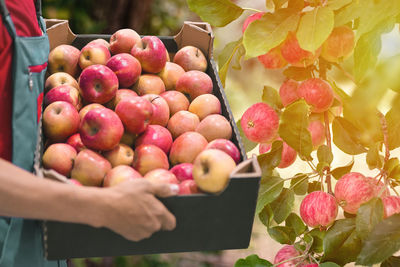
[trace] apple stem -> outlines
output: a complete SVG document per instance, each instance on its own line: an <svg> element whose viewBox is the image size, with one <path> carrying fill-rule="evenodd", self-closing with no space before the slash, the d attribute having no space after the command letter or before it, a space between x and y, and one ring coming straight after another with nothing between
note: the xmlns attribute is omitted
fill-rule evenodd
<svg viewBox="0 0 400 267"><path fill-rule="evenodd" d="M330 152L332 153L331 135L330 130L328 112L326 111L325 110L324 114L325 130L326 142ZM326 180L328 193L331 194L333 193L332 189L331 178L330 170L330 166L326 167Z"/></svg>

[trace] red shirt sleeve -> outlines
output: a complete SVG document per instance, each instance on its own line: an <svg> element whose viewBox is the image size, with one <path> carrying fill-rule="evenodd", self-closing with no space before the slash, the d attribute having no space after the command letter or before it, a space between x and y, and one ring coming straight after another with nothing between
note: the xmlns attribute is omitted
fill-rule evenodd
<svg viewBox="0 0 400 267"><path fill-rule="evenodd" d="M3 22L2 18L0 18L0 60L1 64L0 71L0 157L10 161L12 154L12 132L11 128L12 100L12 57L13 51L12 40ZM19 36L40 36L42 33L37 21L35 6L33 0L6 0L6 5L14 24L16 31Z"/></svg>

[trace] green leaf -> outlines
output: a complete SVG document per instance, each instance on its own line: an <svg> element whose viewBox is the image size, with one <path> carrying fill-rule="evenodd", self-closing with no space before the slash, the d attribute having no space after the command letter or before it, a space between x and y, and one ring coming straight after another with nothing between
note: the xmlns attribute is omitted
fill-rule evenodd
<svg viewBox="0 0 400 267"><path fill-rule="evenodd" d="M281 9L273 13L266 13L258 20L254 21L249 25L244 34L243 39L244 46L246 50L246 59L264 54L284 41L287 36L288 32L296 30L299 19L299 14L293 12L289 9Z"/></svg>
<svg viewBox="0 0 400 267"><path fill-rule="evenodd" d="M294 206L294 193L292 190L285 188L284 187L277 199L270 203L274 216L274 220L279 224L285 220L289 215L292 211Z"/></svg>
<svg viewBox="0 0 400 267"><path fill-rule="evenodd" d="M327 145L320 145L317 151L317 155L319 162L324 162L330 164L331 164L333 160L333 156L332 152Z"/></svg>
<svg viewBox="0 0 400 267"><path fill-rule="evenodd" d="M267 9L268 10L273 11L275 9L275 5L273 0L267 0L265 1L265 5Z"/></svg>
<svg viewBox="0 0 400 267"><path fill-rule="evenodd" d="M242 44L242 37L238 40L233 42L228 43L221 52L218 57L219 75L223 86L225 86L225 82L230 63L231 63L232 59L236 52Z"/></svg>
<svg viewBox="0 0 400 267"><path fill-rule="evenodd" d="M244 259L240 259L235 263L234 267L271 267L274 265L268 261L264 259L259 258L257 255L253 254L253 255L248 256Z"/></svg>
<svg viewBox="0 0 400 267"><path fill-rule="evenodd" d="M334 22L334 13L330 8L325 6L326 7L317 7L312 10L307 12L302 16L300 20L299 25L296 36L298 40L300 47L305 50L313 52L317 50L328 37L333 30Z"/></svg>
<svg viewBox="0 0 400 267"><path fill-rule="evenodd" d="M339 267L341 266L337 264L332 262L325 262L320 264L319 263L319 267Z"/></svg>
<svg viewBox="0 0 400 267"><path fill-rule="evenodd" d="M250 141L245 135L241 126L240 119L236 122L236 124L240 134L240 137L242 141L246 152L248 152L254 149L258 144L258 143Z"/></svg>
<svg viewBox="0 0 400 267"><path fill-rule="evenodd" d="M361 15L363 8L364 0L363 2L359 1L351 1L353 2L348 5L347 5L340 9L335 13L335 27L341 26L348 23L361 16Z"/></svg>
<svg viewBox="0 0 400 267"><path fill-rule="evenodd" d="M304 195L307 193L308 185L308 175L304 174L296 174L296 178L291 179L290 186L291 190L292 188L294 192L296 195Z"/></svg>
<svg viewBox="0 0 400 267"><path fill-rule="evenodd" d="M390 257L383 262L381 263L380 267L396 267L400 266L400 257L390 256L392 257Z"/></svg>
<svg viewBox="0 0 400 267"><path fill-rule="evenodd" d="M264 208L258 215L260 220L266 227L270 227L273 220L274 215L272 210L271 206L267 204Z"/></svg>
<svg viewBox="0 0 400 267"><path fill-rule="evenodd" d="M384 165L384 167L383 167L386 172L390 173L396 166L400 164L400 162L398 158L390 158Z"/></svg>
<svg viewBox="0 0 400 267"><path fill-rule="evenodd" d="M284 4L288 2L288 0L273 0L273 1L275 5L275 9L277 9L281 8Z"/></svg>
<svg viewBox="0 0 400 267"><path fill-rule="evenodd" d="M310 193L312 192L321 190L321 183L317 181L314 181L310 183L309 182L307 192Z"/></svg>
<svg viewBox="0 0 400 267"><path fill-rule="evenodd" d="M313 240L313 242L311 246L311 250L317 253L322 253L323 251L323 243L326 233L326 231L322 231L316 228L306 234L311 236Z"/></svg>
<svg viewBox="0 0 400 267"><path fill-rule="evenodd" d="M351 155L355 155L363 153L367 151L361 144L360 139L361 133L352 123L345 119L341 117L337 117L332 121L333 140L334 144L340 149L344 152Z"/></svg>
<svg viewBox="0 0 400 267"><path fill-rule="evenodd" d="M398 96L392 104L392 108L387 112L385 116L387 124L388 134L388 145L390 150L400 147L400 99Z"/></svg>
<svg viewBox="0 0 400 267"><path fill-rule="evenodd" d="M356 264L365 265L370 265L381 262L385 260L391 256L400 249L400 214L395 214L377 224L373 230L365 241L361 251L358 256Z"/></svg>
<svg viewBox="0 0 400 267"><path fill-rule="evenodd" d="M282 109L283 107L279 94L277 90L273 88L268 86L264 86L262 97L262 101L270 105L273 109L278 110Z"/></svg>
<svg viewBox="0 0 400 267"><path fill-rule="evenodd" d="M345 219L337 220L332 227L330 227L325 236L323 242L324 252L323 261L331 261L336 263L340 265L343 265L350 262L355 261L361 249L361 241L358 237L355 229L356 227L354 218Z"/></svg>
<svg viewBox="0 0 400 267"><path fill-rule="evenodd" d="M287 144L298 152L300 156L307 158L311 157L312 148L311 135L307 128L309 123L308 117L310 110L310 108L303 99L301 99L287 106L281 115L280 122L279 131L279 135Z"/></svg>
<svg viewBox="0 0 400 267"><path fill-rule="evenodd" d="M298 67L290 66L283 71L283 75L287 77L288 78L298 81L304 81L304 80L312 78L312 72L314 68L314 65L312 65L305 68L301 67Z"/></svg>
<svg viewBox="0 0 400 267"><path fill-rule="evenodd" d="M268 232L271 238L272 238L281 244L293 244L296 238L296 235L293 229L285 226L276 226L268 229Z"/></svg>
<svg viewBox="0 0 400 267"><path fill-rule="evenodd" d="M286 218L285 222L285 226L286 226L293 229L297 237L298 236L302 234L307 230L307 226L303 223L302 219L295 213L290 213L288 217Z"/></svg>
<svg viewBox="0 0 400 267"><path fill-rule="evenodd" d="M354 164L354 157L351 162L350 162L346 165L341 167L335 168L335 169L331 171L332 176L337 180L339 179L345 174L350 172Z"/></svg>
<svg viewBox="0 0 400 267"><path fill-rule="evenodd" d="M264 208L267 204L269 204L277 198L280 194L283 188L283 186L284 180L278 177L270 176L272 177L265 177L260 185L259 195L256 208L256 214L260 213Z"/></svg>
<svg viewBox="0 0 400 267"><path fill-rule="evenodd" d="M218 27L222 27L228 24L239 17L243 12L244 10L240 7L228 0L187 0L188 5L190 9L198 15L199 15L202 20L207 22L214 26Z"/></svg>
<svg viewBox="0 0 400 267"><path fill-rule="evenodd" d="M381 145L381 143L379 142L374 144L369 148L369 149L366 156L366 161L370 170L377 168L381 168L383 164L383 160L381 155L379 153Z"/></svg>
<svg viewBox="0 0 400 267"><path fill-rule="evenodd" d="M288 9L290 9L294 11L294 12L298 12L302 11L305 5L304 0L289 0L288 3Z"/></svg>
<svg viewBox="0 0 400 267"><path fill-rule="evenodd" d="M283 142L279 140L272 142L271 150L267 153L265 153L258 155L257 159L262 171L263 176L268 176L272 175L272 170L278 166L281 160L282 149L283 147Z"/></svg>
<svg viewBox="0 0 400 267"><path fill-rule="evenodd" d="M357 212L356 223L356 231L358 236L361 240L365 240L369 234L378 223L383 220L384 212L382 200L379 198L374 198L369 201L361 205Z"/></svg>
<svg viewBox="0 0 400 267"><path fill-rule="evenodd" d="M396 181L400 181L400 165L396 165L390 172L388 176L390 178L392 178L396 180Z"/></svg>
<svg viewBox="0 0 400 267"><path fill-rule="evenodd" d="M339 9L351 3L353 1L351 0L328 0L328 4L327 5L330 9L335 10Z"/></svg>
<svg viewBox="0 0 400 267"><path fill-rule="evenodd" d="M232 69L239 70L241 70L241 61L245 53L245 50L243 44L240 44L238 48L235 55L235 59L232 65ZM225 87L225 84L224 85Z"/></svg>

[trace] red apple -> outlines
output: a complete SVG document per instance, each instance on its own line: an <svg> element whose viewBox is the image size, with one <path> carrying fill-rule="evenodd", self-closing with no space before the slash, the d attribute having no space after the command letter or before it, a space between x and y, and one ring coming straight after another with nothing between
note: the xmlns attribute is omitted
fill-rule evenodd
<svg viewBox="0 0 400 267"><path fill-rule="evenodd" d="M162 41L158 37L154 36L146 36L141 39L141 42L138 42L132 47L131 54L139 60L141 64L143 71L151 73L159 73L164 67L167 61L167 54L166 49Z"/></svg>
<svg viewBox="0 0 400 267"><path fill-rule="evenodd" d="M67 102L61 101L57 101L47 106L43 114L43 128L45 136L49 139L54 142L62 142L66 140L70 136L78 131L80 121L78 113L74 106Z"/></svg>
<svg viewBox="0 0 400 267"><path fill-rule="evenodd" d="M275 47L270 50L265 54L261 55L257 57L260 62L262 63L265 68L270 69L279 69L284 67L288 64L287 62L282 55L281 50L281 45L276 47Z"/></svg>
<svg viewBox="0 0 400 267"><path fill-rule="evenodd" d="M79 115L81 122L83 118L86 114L88 112L93 109L100 108L106 108L102 105L97 103L94 103L87 105L82 108L79 112Z"/></svg>
<svg viewBox="0 0 400 267"><path fill-rule="evenodd" d="M108 171L104 179L103 183L103 187L111 187L126 181L130 179L143 178L142 175L132 168L132 167L124 165L120 165L115 167Z"/></svg>
<svg viewBox="0 0 400 267"><path fill-rule="evenodd" d="M141 96L147 94L155 94L159 95L165 91L165 86L161 78L158 76L154 74L144 74L139 77L138 82L134 85L133 89Z"/></svg>
<svg viewBox="0 0 400 267"><path fill-rule="evenodd" d="M213 114L220 114L221 112L221 104L218 98L215 96L211 94L204 94L195 98L190 104L188 110L198 116L200 120L202 120L207 116Z"/></svg>
<svg viewBox="0 0 400 267"><path fill-rule="evenodd" d="M193 180L193 174L192 176L193 170L193 164L191 163L183 163L176 165L170 169L170 172L172 172L180 182L184 182L186 180Z"/></svg>
<svg viewBox="0 0 400 267"><path fill-rule="evenodd" d="M82 105L80 95L78 89L72 86L68 85L61 85L51 89L45 96L44 99L44 105L47 106L52 103L58 101L63 101L67 102L71 104L78 110L80 109Z"/></svg>
<svg viewBox="0 0 400 267"><path fill-rule="evenodd" d="M206 73L196 70L192 70L194 71L189 71L182 75L177 82L176 86L176 90L185 94L189 96L192 101L194 99L200 95L205 94L212 94L213 88L213 84L211 79Z"/></svg>
<svg viewBox="0 0 400 267"><path fill-rule="evenodd" d="M138 96L137 93L130 89L119 89L116 94L114 98L110 101L106 103L106 106L109 108L114 110L115 108L121 100L130 97L136 97Z"/></svg>
<svg viewBox="0 0 400 267"><path fill-rule="evenodd" d="M116 107L115 112L117 113L124 125L126 130L134 134L138 134L144 132L150 123L152 117L153 111L153 107L151 103L147 100L141 97L130 97L120 101Z"/></svg>
<svg viewBox="0 0 400 267"><path fill-rule="evenodd" d="M355 38L353 30L347 25L342 25L334 28L328 38L324 42L322 46L321 57L330 62L334 62L338 63L349 56L350 56L354 48L355 42Z"/></svg>
<svg viewBox="0 0 400 267"><path fill-rule="evenodd" d="M100 186L103 184L103 180L106 174L111 168L111 164L103 157L99 154L89 149L85 149L80 151L75 159L74 166L71 172L71 178L73 178L80 182L82 185L89 186Z"/></svg>
<svg viewBox="0 0 400 267"><path fill-rule="evenodd" d="M195 159L193 165L193 178L197 185L199 189L205 192L212 193L218 193L224 190L227 185L229 181L231 172L233 171L236 165L234 161L229 155L222 151L217 149L206 149L199 154Z"/></svg>
<svg viewBox="0 0 400 267"><path fill-rule="evenodd" d="M92 65L101 64L101 65L105 65L108 60L110 59L111 55L107 47L101 44L92 44L94 43L84 46L81 50L81 51L79 59L79 66L80 66L82 70Z"/></svg>
<svg viewBox="0 0 400 267"><path fill-rule="evenodd" d="M139 61L131 55L127 53L122 53L113 56L107 61L106 66L110 68L114 72L118 78L120 88L121 87L130 87L138 80L141 73L141 66Z"/></svg>
<svg viewBox="0 0 400 267"><path fill-rule="evenodd" d="M376 179L371 177L367 177L367 181L371 184L374 189L375 193L375 196L378 197L382 198L382 199L388 196L390 196L390 191L383 181L380 181Z"/></svg>
<svg viewBox="0 0 400 267"><path fill-rule="evenodd" d="M185 71L182 67L177 64L170 62L166 62L166 65L158 75L162 80L165 86L166 91L167 90L175 90L177 81L185 72Z"/></svg>
<svg viewBox="0 0 400 267"><path fill-rule="evenodd" d="M185 180L179 184L179 195L184 195L195 194L200 193L200 192L195 181L193 180Z"/></svg>
<svg viewBox="0 0 400 267"><path fill-rule="evenodd" d="M234 143L229 140L225 139L216 139L212 141L206 146L206 149L217 149L221 150L231 156L232 158L235 162L237 164L239 163L241 159L241 155L239 150Z"/></svg>
<svg viewBox="0 0 400 267"><path fill-rule="evenodd" d="M80 54L80 50L70 45L60 45L56 47L49 53L48 62L49 63L48 68L49 73L52 74L56 72L65 72L69 74L74 77L77 75L79 69L78 62Z"/></svg>
<svg viewBox="0 0 400 267"><path fill-rule="evenodd" d="M298 266L303 261L297 257L301 255L300 254L293 245L284 245L277 253L275 256L274 260L274 264L278 267L287 267ZM278 264L282 262L284 263L280 264Z"/></svg>
<svg viewBox="0 0 400 267"><path fill-rule="evenodd" d="M73 77L69 74L65 72L57 72L51 75L46 79L44 92L46 93L51 89L61 85L69 85L74 87L78 89L79 87L78 83L77 82L74 77Z"/></svg>
<svg viewBox="0 0 400 267"><path fill-rule="evenodd" d="M384 208L384 218L386 218L392 216L393 214L400 213L400 197L396 196L387 196L382 199Z"/></svg>
<svg viewBox="0 0 400 267"><path fill-rule="evenodd" d="M296 81L291 79L287 79L284 83L283 82L279 90L279 93L281 100L282 103L285 107L294 102L298 100L299 98L297 91L298 85L300 84Z"/></svg>
<svg viewBox="0 0 400 267"><path fill-rule="evenodd" d="M76 151L76 152L80 152L82 150L86 148L82 142L81 138L79 133L75 133L67 139L67 144L68 144L73 147Z"/></svg>
<svg viewBox="0 0 400 267"><path fill-rule="evenodd" d="M184 133L177 138L172 144L169 156L170 161L172 165L176 165L182 163L193 163L196 157L200 152L204 150L208 143L206 139L200 134L196 132L190 131L185 133Z"/></svg>
<svg viewBox="0 0 400 267"><path fill-rule="evenodd" d="M211 114L206 117L200 122L196 128L196 132L198 132L204 136L207 140L209 142L210 142L216 139L230 139L232 135L232 128L229 122L224 116L217 114Z"/></svg>
<svg viewBox="0 0 400 267"><path fill-rule="evenodd" d="M166 128L159 125L149 125L145 131L137 138L135 142L135 146L137 147L141 145L145 145L149 144L158 146L160 148L167 154L169 153L173 141L171 133Z"/></svg>
<svg viewBox="0 0 400 267"><path fill-rule="evenodd" d="M333 103L334 97L333 91L330 85L326 82L321 79L317 78L310 78L310 79L303 81L299 86L297 90L298 96L304 99L308 104L312 106L311 111L317 113L321 113L329 109Z"/></svg>
<svg viewBox="0 0 400 267"><path fill-rule="evenodd" d="M165 169L155 169L150 171L143 177L146 179L154 183L160 183L177 184L179 183L174 174Z"/></svg>
<svg viewBox="0 0 400 267"><path fill-rule="evenodd" d="M123 134L124 130L123 124L117 114L113 111L109 109L105 108L99 108L97 109L93 109L88 112L87 113L82 120L79 127L79 131L83 144L87 147L94 150L110 150L118 145Z"/></svg>
<svg viewBox="0 0 400 267"><path fill-rule="evenodd" d="M158 168L169 170L169 165L168 158L164 151L158 147L154 145L141 145L135 149L134 153L134 157L132 167L136 169L140 174L144 175L150 171L156 169L160 169Z"/></svg>
<svg viewBox="0 0 400 267"><path fill-rule="evenodd" d="M83 70L80 76L79 80L79 84L81 92L83 97L86 101L91 102L103 104L111 100L115 96L118 89L118 79L114 72L106 66L102 65L92 65Z"/></svg>
<svg viewBox="0 0 400 267"><path fill-rule="evenodd" d="M314 121L310 121L308 126L307 128L311 135L313 149L317 149L318 147L324 143L325 139L325 127L323 123L321 121L317 120L312 120Z"/></svg>
<svg viewBox="0 0 400 267"><path fill-rule="evenodd" d="M109 48L112 54L115 55L121 53L130 53L132 48L136 43L140 43L141 41L140 35L136 33L137 32L131 29L120 29L113 34L110 39L110 46Z"/></svg>
<svg viewBox="0 0 400 267"><path fill-rule="evenodd" d="M192 113L188 111L183 110L176 113L169 119L167 127L168 129L171 133L174 139L186 132L193 131L195 131L200 122L200 121L197 115Z"/></svg>
<svg viewBox="0 0 400 267"><path fill-rule="evenodd" d="M152 117L150 123L151 124L163 126L165 127L169 121L170 115L168 103L161 96L154 94L147 94L141 97L143 97L144 98L150 102L151 102L153 108L153 112Z"/></svg>
<svg viewBox="0 0 400 267"><path fill-rule="evenodd" d="M188 110L189 105L189 101L186 96L182 93L177 91L171 90L173 91L167 91L161 94L161 95L167 102L169 107L170 113L171 116L178 112L179 111L184 110Z"/></svg>
<svg viewBox="0 0 400 267"><path fill-rule="evenodd" d="M71 146L67 144L61 143L56 143L49 146L44 153L42 159L43 163L43 167L47 169L52 169L65 176L69 177L71 171L73 166L73 164L77 154L76 150Z"/></svg>
<svg viewBox="0 0 400 267"><path fill-rule="evenodd" d="M336 200L334 196L328 193L320 191L314 191L306 196L302 201L300 207L300 214L303 221L309 226L313 228L318 227L326 227L332 224L335 220L337 216L338 212L338 206Z"/></svg>
<svg viewBox="0 0 400 267"><path fill-rule="evenodd" d="M283 142L282 152L281 156L281 160L278 166L278 168L286 168L293 164L295 161L297 157L297 152L285 142ZM259 145L259 153L261 154L269 152L271 149L272 144L270 143L267 144L263 143ZM278 140L282 140L279 137Z"/></svg>
<svg viewBox="0 0 400 267"><path fill-rule="evenodd" d="M134 152L132 148L124 144L119 144L111 150L103 152L103 156L111 163L112 167L115 167L119 165L128 165L128 166L132 165L134 154Z"/></svg>
<svg viewBox="0 0 400 267"><path fill-rule="evenodd" d="M186 71L196 70L200 71L205 72L207 68L207 60L203 53L199 48L192 46L186 46L178 50L174 57L174 63L178 64L179 65Z"/></svg>
<svg viewBox="0 0 400 267"><path fill-rule="evenodd" d="M109 41L108 43L106 40L99 38L94 40L93 40L88 43L87 45L96 44L102 45L108 48L107 49L111 48L110 47Z"/></svg>

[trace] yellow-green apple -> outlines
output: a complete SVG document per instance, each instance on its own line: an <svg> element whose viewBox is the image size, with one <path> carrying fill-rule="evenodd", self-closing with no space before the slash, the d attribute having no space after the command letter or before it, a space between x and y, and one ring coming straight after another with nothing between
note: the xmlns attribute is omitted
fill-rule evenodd
<svg viewBox="0 0 400 267"><path fill-rule="evenodd" d="M169 158L172 165L176 165L182 163L193 163L196 157L200 152L204 150L208 143L206 139L200 134L196 132L191 131L181 134L173 143L169 154Z"/></svg>
<svg viewBox="0 0 400 267"><path fill-rule="evenodd" d="M120 141L120 143L125 144L131 147L134 145L135 141L136 140L138 136L137 134L133 134L129 132L125 131Z"/></svg>
<svg viewBox="0 0 400 267"><path fill-rule="evenodd" d="M169 170L169 165L168 158L164 151L160 148L154 145L142 145L135 148L134 157L132 167L138 171L142 175L144 175L150 171L159 168Z"/></svg>
<svg viewBox="0 0 400 267"><path fill-rule="evenodd" d="M144 132L150 123L153 113L153 106L149 101L144 98L137 96L139 97L131 97L121 100L115 108L115 112L117 113L124 125L126 130L134 134L138 134Z"/></svg>
<svg viewBox="0 0 400 267"><path fill-rule="evenodd" d="M67 144L63 143L56 143L49 146L44 153L42 159L43 167L47 169L52 169L65 176L69 177L71 171L73 166L73 164L77 154L76 150L71 146Z"/></svg>
<svg viewBox="0 0 400 267"><path fill-rule="evenodd" d="M304 99L307 103L312 106L310 111L317 113L321 113L329 109L333 103L334 95L332 87L325 81L321 79L317 78L310 78L300 83L298 87L297 92L299 97Z"/></svg>
<svg viewBox="0 0 400 267"><path fill-rule="evenodd" d="M279 92L280 98L283 105L285 107L294 102L298 100L299 98L297 91L299 83L299 82L296 81L291 79L289 79L282 83L282 85L280 87Z"/></svg>
<svg viewBox="0 0 400 267"><path fill-rule="evenodd" d="M279 123L279 119L278 115L275 110L266 103L261 102L252 105L244 112L241 118L241 126L246 137L250 140L254 142L261 143L269 143L273 141L276 137L278 132Z"/></svg>
<svg viewBox="0 0 400 267"><path fill-rule="evenodd" d="M150 102L151 102L153 110L152 118L151 119L150 124L160 125L165 127L167 124L169 120L170 116L169 108L168 104L165 99L163 99L160 95L152 94L147 94L142 96L144 98Z"/></svg>
<svg viewBox="0 0 400 267"><path fill-rule="evenodd" d="M121 53L130 53L133 46L137 43L141 42L141 38L137 32L131 29L121 29L112 34L112 35L110 39L110 45L109 49L113 55Z"/></svg>
<svg viewBox="0 0 400 267"><path fill-rule="evenodd" d="M87 45L95 44L99 44L104 46L107 47L108 50L110 47L110 46L109 42L103 39L99 38L94 40L93 40L88 43Z"/></svg>
<svg viewBox="0 0 400 267"><path fill-rule="evenodd" d="M145 131L136 139L135 143L135 147L137 147L141 145L145 145L149 144L158 146L160 148L167 154L169 153L173 141L172 136L168 129L162 126L158 125L149 125Z"/></svg>
<svg viewBox="0 0 400 267"><path fill-rule="evenodd" d="M158 37L154 36L145 36L138 42L132 47L131 54L139 60L141 64L143 71L151 73L159 73L164 67L167 61L167 54L166 49L162 41Z"/></svg>
<svg viewBox="0 0 400 267"><path fill-rule="evenodd" d="M107 172L112 168L110 163L103 157L99 154L89 149L84 149L78 153L75 159L74 166L71 172L71 178L75 179L85 186L95 186L100 187L103 183L104 178Z"/></svg>
<svg viewBox="0 0 400 267"><path fill-rule="evenodd" d="M221 112L221 104L218 98L215 96L211 94L204 94L195 98L190 104L188 110L189 111L195 114L199 117L200 120L204 119L207 116L213 114L220 114Z"/></svg>
<svg viewBox="0 0 400 267"><path fill-rule="evenodd" d="M103 45L99 44L88 44L81 49L81 52L79 58L79 65L82 70L92 65L101 64L101 65L105 65L108 60L110 59L111 55L107 47Z"/></svg>
<svg viewBox="0 0 400 267"><path fill-rule="evenodd" d="M102 65L91 65L82 71L79 80L79 84L80 90L82 95L85 100L91 103L96 103L103 104L111 100L115 96L119 86L117 77L111 69L106 66Z"/></svg>
<svg viewBox="0 0 400 267"><path fill-rule="evenodd" d="M174 139L186 132L193 131L195 131L200 122L200 121L197 115L185 110L181 110L176 113L169 119L167 127L169 131L170 131Z"/></svg>
<svg viewBox="0 0 400 267"><path fill-rule="evenodd" d="M67 139L67 144L68 144L73 147L76 151L76 152L80 152L82 150L86 148L82 142L81 138L79 133L75 133Z"/></svg>
<svg viewBox="0 0 400 267"><path fill-rule="evenodd" d="M179 185L179 191L178 195L184 195L195 194L200 193L200 192L195 181L193 180L184 180L186 181L182 181Z"/></svg>
<svg viewBox="0 0 400 267"><path fill-rule="evenodd" d="M315 51L307 51L302 49L299 44L294 32L289 32L288 36L281 46L281 53L283 57L287 62L293 66L298 67L306 67L312 65L319 56L321 52L321 48L319 48Z"/></svg>
<svg viewBox="0 0 400 267"><path fill-rule="evenodd" d="M189 71L185 73L181 76L177 82L176 86L176 90L181 92L190 97L190 101L194 99L200 95L205 94L212 94L213 88L213 84L211 79L206 73L196 70L192 70L194 71Z"/></svg>
<svg viewBox="0 0 400 267"><path fill-rule="evenodd" d="M161 95L167 102L169 107L170 113L170 117L179 111L184 110L188 110L188 108L190 104L188 99L183 93L173 90L169 91L167 91L161 94Z"/></svg>
<svg viewBox="0 0 400 267"><path fill-rule="evenodd" d="M193 178L197 185L199 189L205 192L212 193L218 193L224 190L227 185L229 181L230 175L233 170L236 166L235 162L229 155L222 151L217 149L206 149L199 154L195 159L193 165Z"/></svg>
<svg viewBox="0 0 400 267"><path fill-rule="evenodd" d="M311 135L313 149L317 149L318 147L324 143L325 139L325 127L323 123L319 120L313 120L311 121L310 121L308 126L307 128Z"/></svg>
<svg viewBox="0 0 400 267"><path fill-rule="evenodd" d="M93 109L100 108L106 108L102 105L97 103L94 103L87 105L82 108L79 112L79 115L81 122L83 118L86 114L88 112Z"/></svg>
<svg viewBox="0 0 400 267"><path fill-rule="evenodd" d="M154 74L144 74L139 77L139 78L137 82L133 87L134 90L141 96L147 94L155 94L159 95L165 91L165 86L161 78L158 76Z"/></svg>
<svg viewBox="0 0 400 267"><path fill-rule="evenodd" d="M94 150L110 150L118 145L123 134L124 130L123 124L117 114L113 111L109 109L105 108L100 108L96 109L93 109L86 113L81 122L79 127L79 131L83 144L87 147Z"/></svg>
<svg viewBox="0 0 400 267"><path fill-rule="evenodd" d="M205 149L218 149L223 151L233 158L232 159L235 161L236 165L237 164L239 163L241 159L241 155L239 150L234 143L229 140L225 139L215 139L208 144Z"/></svg>
<svg viewBox="0 0 400 267"><path fill-rule="evenodd" d="M207 60L203 53L199 48L192 46L185 46L178 50L174 57L173 62L181 66L185 71L197 70L200 71L205 72L207 68Z"/></svg>
<svg viewBox="0 0 400 267"><path fill-rule="evenodd" d="M52 74L58 72L65 72L69 74L74 77L77 75L79 69L78 62L80 54L80 50L70 45L59 45L52 50L49 54L48 61L49 65L48 66L49 73Z"/></svg>
<svg viewBox="0 0 400 267"><path fill-rule="evenodd" d="M170 173L171 171L181 183L182 182L186 180L193 180L193 174L192 176L193 168L193 164L191 163L182 163L176 165L170 169Z"/></svg>
<svg viewBox="0 0 400 267"><path fill-rule="evenodd" d="M133 161L134 153L133 149L130 147L124 144L119 143L116 147L115 146L112 150L106 151L102 155L111 163L112 167L115 167L119 165L126 165L131 166Z"/></svg>
<svg viewBox="0 0 400 267"><path fill-rule="evenodd" d="M65 72L56 72L51 75L46 79L44 92L46 93L51 89L58 86L63 85L69 85L74 87L78 89L80 87L79 86L77 82L74 77L73 77L69 74Z"/></svg>
<svg viewBox="0 0 400 267"><path fill-rule="evenodd" d="M45 136L49 139L54 142L63 142L70 136L78 131L80 121L78 112L74 106L67 102L63 101L56 101L47 106L43 114L43 128Z"/></svg>
<svg viewBox="0 0 400 267"><path fill-rule="evenodd" d="M137 93L130 89L119 89L116 94L114 98L110 101L106 103L106 106L109 108L114 110L118 103L123 99L129 97L136 97L138 96Z"/></svg>
<svg viewBox="0 0 400 267"><path fill-rule="evenodd" d="M349 56L353 50L355 42L354 41L355 38L353 30L347 25L345 25L334 28L328 38L324 42L322 46L321 57L330 62L334 62L338 63Z"/></svg>
<svg viewBox="0 0 400 267"><path fill-rule="evenodd" d="M284 168L288 167L294 163L297 157L297 152L285 142L283 142L283 145L282 150L280 164L279 162L278 168ZM259 145L259 153L261 154L269 152L271 150L272 144L270 143L267 144L265 143ZM282 140L279 137L278 140Z"/></svg>
<svg viewBox="0 0 400 267"><path fill-rule="evenodd" d="M52 103L58 101L63 101L67 102L71 104L79 111L82 105L81 98L78 89L72 86L68 85L61 85L51 89L45 96L44 99L44 105L47 106Z"/></svg>
<svg viewBox="0 0 400 267"><path fill-rule="evenodd" d="M159 74L158 74L164 83L166 91L167 90L175 90L176 86L176 84L181 75L182 75L186 72L185 71L182 67L177 64L170 62L166 62L165 66Z"/></svg>
<svg viewBox="0 0 400 267"><path fill-rule="evenodd" d="M142 175L135 170L131 167L126 165L120 165L115 167L114 167L110 170L107 173L104 179L103 183L103 187L111 187L131 179L142 178L143 178Z"/></svg>
<svg viewBox="0 0 400 267"><path fill-rule="evenodd" d="M174 184L178 184L179 182L176 178L174 174L173 174L169 171L165 169L155 169L150 171L144 175L144 178L154 183L163 183Z"/></svg>
<svg viewBox="0 0 400 267"><path fill-rule="evenodd" d="M212 114L207 116L200 122L196 128L196 132L197 132L203 135L207 140L209 142L216 139L230 139L232 135L232 130L231 126L229 122L224 116L217 114Z"/></svg>
<svg viewBox="0 0 400 267"><path fill-rule="evenodd" d="M107 62L106 65L108 67L117 75L120 87L125 88L130 87L138 80L141 73L141 66L139 61L134 57L128 53L121 53L111 57Z"/></svg>

